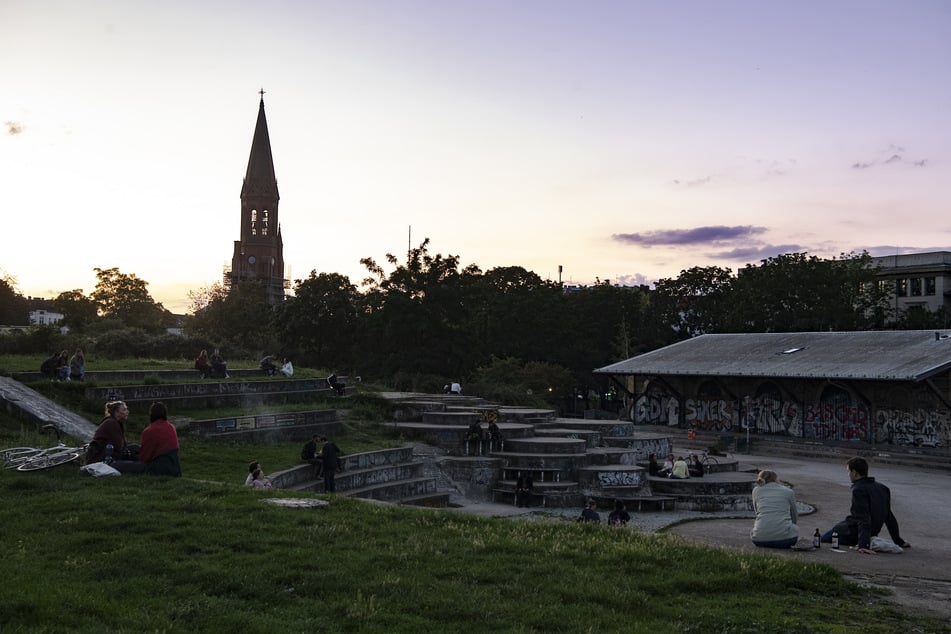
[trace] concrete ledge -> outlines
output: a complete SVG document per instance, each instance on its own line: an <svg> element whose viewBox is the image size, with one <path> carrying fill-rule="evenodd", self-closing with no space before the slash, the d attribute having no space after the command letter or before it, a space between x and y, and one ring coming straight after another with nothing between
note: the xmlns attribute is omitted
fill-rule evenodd
<svg viewBox="0 0 951 634"><path fill-rule="evenodd" d="M304 437L299 434L286 436L292 438L307 438L314 433L322 433L318 431L306 432L316 425L325 425L330 423L337 427L337 410L312 410L311 411L253 415L238 417L199 420L190 422L188 428L189 432L201 436L230 436L236 433L259 431L279 428L288 433L292 432L291 428L306 428Z"/></svg>
<svg viewBox="0 0 951 634"><path fill-rule="evenodd" d="M639 489L647 485L647 475L644 469L636 466L612 465L604 465L579 469L576 476L580 486L589 490L608 489L620 487L625 487Z"/></svg>
<svg viewBox="0 0 951 634"><path fill-rule="evenodd" d="M584 439L555 437L542 437L537 436L526 438L510 438L505 443L506 452L519 453L544 454L584 454L586 449L586 443Z"/></svg>

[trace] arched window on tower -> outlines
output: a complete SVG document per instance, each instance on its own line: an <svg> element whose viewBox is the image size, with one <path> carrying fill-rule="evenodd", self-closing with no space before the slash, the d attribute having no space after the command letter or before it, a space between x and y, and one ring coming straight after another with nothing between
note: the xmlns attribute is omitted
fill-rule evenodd
<svg viewBox="0 0 951 634"><path fill-rule="evenodd" d="M257 235L257 211L253 208L250 213L250 225L251 235Z"/></svg>
<svg viewBox="0 0 951 634"><path fill-rule="evenodd" d="M266 210L262 210L261 236L265 236L268 235L268 210L264 209Z"/></svg>

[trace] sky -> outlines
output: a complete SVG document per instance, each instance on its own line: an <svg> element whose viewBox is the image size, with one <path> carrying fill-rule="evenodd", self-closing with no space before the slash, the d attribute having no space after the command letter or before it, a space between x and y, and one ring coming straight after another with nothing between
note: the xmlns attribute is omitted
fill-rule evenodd
<svg viewBox="0 0 951 634"><path fill-rule="evenodd" d="M240 233L240 195L262 88L279 190L286 276L305 279L311 271L342 273L358 284L367 274L360 258L404 257L408 246L430 238L429 249L483 269L516 265L565 283L649 284L698 265L737 268L791 251L827 257L866 250L874 256L951 249L951 3L941 0L800 0L789 2L722 0L273 0L266 2L239 0L2 0L0 10L0 180L6 227L0 232L0 276L10 276L24 295L51 298L66 290L94 291L96 268L116 268L145 280L153 297L175 313L188 311L188 294L219 282Z"/></svg>

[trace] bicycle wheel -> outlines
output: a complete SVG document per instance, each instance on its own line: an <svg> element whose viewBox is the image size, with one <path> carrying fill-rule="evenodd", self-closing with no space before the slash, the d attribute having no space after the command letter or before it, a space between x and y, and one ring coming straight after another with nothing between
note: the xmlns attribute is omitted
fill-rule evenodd
<svg viewBox="0 0 951 634"><path fill-rule="evenodd" d="M45 454L34 458L21 464L17 468L18 471L31 471L48 469L77 460L80 454L75 451L66 451L49 454Z"/></svg>
<svg viewBox="0 0 951 634"><path fill-rule="evenodd" d="M13 448L3 449L0 453L3 463L6 468L15 468L24 462L41 454L43 450L32 447L11 447Z"/></svg>
<svg viewBox="0 0 951 634"><path fill-rule="evenodd" d="M709 473L716 467L719 465L718 460L714 457L710 456L706 456L703 460L703 465L706 472Z"/></svg>

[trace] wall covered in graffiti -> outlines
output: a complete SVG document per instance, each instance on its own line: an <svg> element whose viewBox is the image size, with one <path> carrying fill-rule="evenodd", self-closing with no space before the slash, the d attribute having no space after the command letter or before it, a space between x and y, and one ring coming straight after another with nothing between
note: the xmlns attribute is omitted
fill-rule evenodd
<svg viewBox="0 0 951 634"><path fill-rule="evenodd" d="M951 447L951 412L936 399L918 394L899 403L877 406L861 402L843 388L827 387L820 392L818 399L801 401L781 398L777 389L759 390L759 394L741 395L738 399L704 397L679 399L675 396L655 390L639 395L633 403L631 418L635 424L687 428L705 431L742 433L748 430L755 434L778 435L820 441L859 441L903 446L936 447ZM865 392L873 395L874 389Z"/></svg>

